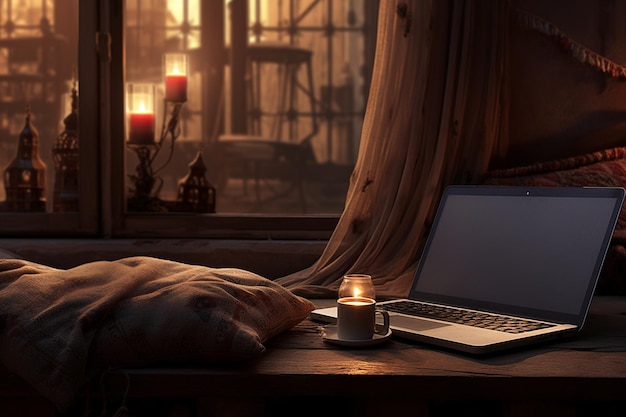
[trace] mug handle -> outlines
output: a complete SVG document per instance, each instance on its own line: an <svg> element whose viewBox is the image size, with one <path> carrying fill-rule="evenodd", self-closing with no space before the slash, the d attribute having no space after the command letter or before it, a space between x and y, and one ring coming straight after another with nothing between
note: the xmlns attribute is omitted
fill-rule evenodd
<svg viewBox="0 0 626 417"><path fill-rule="evenodd" d="M380 314L383 318L383 324L380 324L376 323L375 326L375 333L384 335L388 333L389 331L389 313L386 311L377 309L375 314Z"/></svg>

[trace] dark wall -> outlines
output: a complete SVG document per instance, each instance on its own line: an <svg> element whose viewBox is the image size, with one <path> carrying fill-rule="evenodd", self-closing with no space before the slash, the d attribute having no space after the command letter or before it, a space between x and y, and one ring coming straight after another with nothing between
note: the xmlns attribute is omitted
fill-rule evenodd
<svg viewBox="0 0 626 417"><path fill-rule="evenodd" d="M511 75L510 98L510 150L503 165L514 166L581 154L610 147L626 145L626 79L614 79L569 55L558 41L537 31L523 27L518 23L513 13L510 24L510 65ZM619 64L626 65L626 0L513 0L513 7L524 10L551 22L570 38Z"/></svg>

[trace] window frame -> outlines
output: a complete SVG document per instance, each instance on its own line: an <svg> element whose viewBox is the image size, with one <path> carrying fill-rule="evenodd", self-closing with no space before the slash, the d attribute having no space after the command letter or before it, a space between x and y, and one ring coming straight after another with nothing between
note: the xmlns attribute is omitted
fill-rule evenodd
<svg viewBox="0 0 626 417"><path fill-rule="evenodd" d="M80 2L78 10L79 160L79 211L68 213L51 212L41 213L0 213L0 232L6 237L63 237L164 238L279 239L308 240L329 239L339 220L340 214L320 215L219 214L219 195L217 212L213 214L181 213L144 213L128 212L126 207L127 191L125 165L124 63L124 0L97 0L92 2ZM203 42L209 41L213 47L219 41L203 34Z"/></svg>

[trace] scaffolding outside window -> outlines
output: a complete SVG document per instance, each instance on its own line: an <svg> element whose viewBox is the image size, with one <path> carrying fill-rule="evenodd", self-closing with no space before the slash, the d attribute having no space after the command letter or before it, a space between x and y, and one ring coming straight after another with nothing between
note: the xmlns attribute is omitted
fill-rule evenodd
<svg viewBox="0 0 626 417"><path fill-rule="evenodd" d="M42 203L36 211L53 211L55 176L56 170L53 153L57 138L64 128L63 120L71 111L72 96L71 91L75 76L77 44L76 21L76 4L67 1L68 8L63 13L59 13L53 0L24 0L20 1L5 1L0 4L0 164L4 171L13 162L19 160L21 167L30 164L38 165L42 176L39 186L43 188ZM41 163L23 155L18 155L18 144L20 137L27 125L38 132L34 145L35 158L41 158ZM0 192L3 211L14 211L25 205L7 205L7 180L10 176L6 174ZM30 190L23 184L13 183L23 189L20 195L25 195ZM25 123L27 117L30 123Z"/></svg>

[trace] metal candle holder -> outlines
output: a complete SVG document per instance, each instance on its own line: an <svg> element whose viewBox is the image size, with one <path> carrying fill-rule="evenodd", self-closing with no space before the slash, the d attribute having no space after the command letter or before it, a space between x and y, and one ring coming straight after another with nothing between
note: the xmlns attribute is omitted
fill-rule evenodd
<svg viewBox="0 0 626 417"><path fill-rule="evenodd" d="M162 130L158 141L153 144L138 144L128 143L127 146L136 153L139 160L135 175L129 175L130 179L134 186L131 190L132 195L128 201L128 208L132 211L166 211L166 207L158 197L163 181L157 174L169 164L173 156L176 141L180 135L180 116L183 103L173 103L172 111L167 122L163 124ZM169 138L169 152L165 161L162 165L155 169L153 165L156 159L168 138ZM166 110L169 102L165 101L164 109Z"/></svg>
<svg viewBox="0 0 626 417"><path fill-rule="evenodd" d="M178 211L215 212L215 189L206 179L205 174L206 170L200 154L190 166L190 171L179 184L178 201L170 202L161 200L158 196L164 181L157 174L170 163L173 157L176 141L181 134L180 121L183 104L187 101L188 57L180 52L164 55L164 84L165 88L163 124L160 136L154 141L154 85L141 83L127 85L128 115L128 147L135 152L139 160L135 174L129 176L133 185L128 202L128 209L132 211L148 211L155 212ZM154 169L155 160L169 139L169 153L160 167ZM167 115L169 107L172 109L168 120Z"/></svg>

